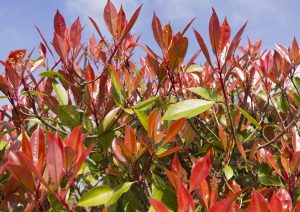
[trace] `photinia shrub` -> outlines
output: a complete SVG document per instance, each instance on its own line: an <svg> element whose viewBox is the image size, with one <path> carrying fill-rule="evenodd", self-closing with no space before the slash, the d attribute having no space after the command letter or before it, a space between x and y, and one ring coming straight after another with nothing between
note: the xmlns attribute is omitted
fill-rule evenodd
<svg viewBox="0 0 300 212"><path fill-rule="evenodd" d="M209 24L209 42L205 42L199 32L193 29L199 49L191 58L186 58L189 41L185 34L192 24L193 20L180 32L174 32L170 24L163 25L155 13L152 20L152 32L161 52L155 52L150 46L139 44L139 36L130 33L141 11L141 6L128 18L122 8L118 9L108 0L104 10L104 20L111 37L105 38L95 19L89 18L97 34L84 43L81 38L83 27L78 18L68 27L59 11L55 14L53 40L48 42L37 27L41 40L38 50L40 57L33 58L34 50L30 51L23 49L11 51L6 60L1 61L4 70L0 78L0 89L9 103L0 109L0 185L1 211L172 211L300 211L300 127L300 80L299 75L300 53L298 44L295 38L289 48L279 45L273 50L261 50L261 40L252 43L249 38L246 46L239 45L246 25L233 35L226 17L222 23L213 8ZM137 60L133 55L135 48L143 48L144 54ZM206 60L202 66L195 62L201 53Z"/></svg>

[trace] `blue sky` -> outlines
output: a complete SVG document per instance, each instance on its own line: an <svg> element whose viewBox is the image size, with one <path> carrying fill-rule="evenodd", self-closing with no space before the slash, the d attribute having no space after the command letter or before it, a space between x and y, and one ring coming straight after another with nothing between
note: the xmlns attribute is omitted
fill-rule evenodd
<svg viewBox="0 0 300 212"><path fill-rule="evenodd" d="M183 29L186 23L194 17L198 17L192 26L203 34L205 40L208 42L208 24L211 13L211 7L215 8L221 21L226 15L234 33L248 20L248 24L243 38L249 37L253 41L259 39L263 39L263 48L273 48L276 43L286 45L290 44L294 36L300 40L300 15L299 11L300 7L300 0L252 0L194 0L112 0L118 7L122 1L124 9L130 17L134 10L143 3L142 11L134 31L139 34L142 34L141 43L153 45L154 40L150 29L153 12L154 10L160 18L163 24L165 24L170 21L175 31ZM53 25L53 18L57 8L64 16L68 25L71 25L73 21L79 16L85 26L85 34L90 34L94 31L90 23L87 19L87 15L93 17L99 23L101 28L105 31L102 18L102 12L107 0L46 0L42 1L38 0L12 0L1 2L0 13L0 60L5 59L11 49L19 49L23 48L30 49L38 45L41 40L34 27L34 25L39 27L48 41L52 41ZM194 52L200 48L195 41L192 31L187 34L192 38L189 45L190 52Z"/></svg>

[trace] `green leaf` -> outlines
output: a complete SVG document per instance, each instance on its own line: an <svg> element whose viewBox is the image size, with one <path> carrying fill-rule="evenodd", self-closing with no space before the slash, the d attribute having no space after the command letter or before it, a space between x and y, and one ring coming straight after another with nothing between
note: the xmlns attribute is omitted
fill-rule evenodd
<svg viewBox="0 0 300 212"><path fill-rule="evenodd" d="M117 202L120 197L129 190L131 186L134 182L126 182L118 186L114 189L115 191L112 197L109 202L110 206L111 205Z"/></svg>
<svg viewBox="0 0 300 212"><path fill-rule="evenodd" d="M62 105L67 105L68 103L68 94L64 87L56 81L54 80L52 84L53 88L57 98L58 102Z"/></svg>
<svg viewBox="0 0 300 212"><path fill-rule="evenodd" d="M143 111L138 110L134 110L139 120L146 131L148 131L148 115Z"/></svg>
<svg viewBox="0 0 300 212"><path fill-rule="evenodd" d="M115 102L118 106L120 106L124 105L125 101L125 96L124 92L119 85L115 76L113 72L113 71L110 70L110 75L112 86L112 95Z"/></svg>
<svg viewBox="0 0 300 212"><path fill-rule="evenodd" d="M227 165L226 165L224 169L224 173L227 180L230 180L233 176L234 174L232 169L231 166Z"/></svg>
<svg viewBox="0 0 300 212"><path fill-rule="evenodd" d="M73 128L79 125L80 123L80 114L76 109L74 106L70 105L60 105L58 109L57 114L61 122L65 125L69 127Z"/></svg>
<svg viewBox="0 0 300 212"><path fill-rule="evenodd" d="M260 182L264 185L271 186L283 186L282 181L281 183L280 177L272 172L272 168L267 165L268 164L262 163L260 166L258 174L258 178Z"/></svg>
<svg viewBox="0 0 300 212"><path fill-rule="evenodd" d="M165 114L162 119L163 120L176 120L182 118L190 118L198 115L201 113L206 111L212 107L212 105L216 102L212 101L209 101L197 99L191 99L189 100L184 100L180 102L178 102L174 104L169 105Z"/></svg>
<svg viewBox="0 0 300 212"><path fill-rule="evenodd" d="M56 79L54 78L58 78L64 80L65 80L64 76L63 75L59 73L54 71L49 70L44 72L43 72L39 74L39 76L51 78Z"/></svg>
<svg viewBox="0 0 300 212"><path fill-rule="evenodd" d="M0 132L0 137L4 136L4 135L9 133L15 130L17 128L13 128L9 129L5 131Z"/></svg>
<svg viewBox="0 0 300 212"><path fill-rule="evenodd" d="M294 79L293 79L295 84L297 88L300 88L300 78L298 77L294 77Z"/></svg>
<svg viewBox="0 0 300 212"><path fill-rule="evenodd" d="M82 196L82 197L78 202L78 206L82 206L87 207L103 205L107 205L110 201L114 193L113 189L110 188L110 187L103 185L94 188L90 190Z"/></svg>
<svg viewBox="0 0 300 212"><path fill-rule="evenodd" d="M148 108L150 106L152 106L150 105L161 97L159 96L156 96L152 97L141 102L140 102L132 107L133 109L138 110L142 110L142 109L144 110Z"/></svg>
<svg viewBox="0 0 300 212"><path fill-rule="evenodd" d="M261 129L261 127L257 121L246 111L240 107L236 105L235 105L240 112L242 113L245 118L246 118L254 125L258 128Z"/></svg>
<svg viewBox="0 0 300 212"><path fill-rule="evenodd" d="M222 97L218 94L218 92L213 89L209 88L199 87L193 87L186 89L200 96L205 99L213 101L222 101Z"/></svg>
<svg viewBox="0 0 300 212"><path fill-rule="evenodd" d="M287 112L289 108L289 104L286 99L281 93L277 99L277 106L280 111L281 112L285 113Z"/></svg>
<svg viewBox="0 0 300 212"><path fill-rule="evenodd" d="M294 90L291 91L294 98L294 101L297 106L300 107L300 97L296 91Z"/></svg>
<svg viewBox="0 0 300 212"><path fill-rule="evenodd" d="M198 64L194 64L190 65L187 69L184 70L185 73L198 72L202 72L203 70L202 66L201 66Z"/></svg>
<svg viewBox="0 0 300 212"><path fill-rule="evenodd" d="M118 112L120 108L121 107L118 107L111 110L111 111L107 113L107 114L104 118L102 122L100 124L98 130L99 133L105 132L109 129L111 128L111 127L114 123L115 117Z"/></svg>

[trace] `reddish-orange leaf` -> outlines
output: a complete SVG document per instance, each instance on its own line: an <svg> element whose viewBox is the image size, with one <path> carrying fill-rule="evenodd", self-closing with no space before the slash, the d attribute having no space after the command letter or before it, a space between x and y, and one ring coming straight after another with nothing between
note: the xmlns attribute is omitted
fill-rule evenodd
<svg viewBox="0 0 300 212"><path fill-rule="evenodd" d="M213 7L212 9L212 13L209 24L209 30L210 40L212 48L213 51L215 55L219 54L219 44L221 28L220 25L219 20L215 11Z"/></svg>
<svg viewBox="0 0 300 212"><path fill-rule="evenodd" d="M159 45L163 52L165 52L165 48L166 50L163 40L163 35L161 23L159 19L156 15L155 13L154 13L152 21L152 31L155 39L158 45Z"/></svg>
<svg viewBox="0 0 300 212"><path fill-rule="evenodd" d="M28 156L26 157L29 157L32 161L32 152L30 143L24 131L22 133L22 152Z"/></svg>
<svg viewBox="0 0 300 212"><path fill-rule="evenodd" d="M185 118L180 118L182 119L179 119L173 122L168 130L167 134L163 143L164 144L166 144L173 140L177 134L182 128L186 120Z"/></svg>
<svg viewBox="0 0 300 212"><path fill-rule="evenodd" d="M8 170L17 181L27 189L30 191L34 191L35 189L35 184L34 179L32 175L31 171L23 161L18 155L19 154L11 151L8 156L8 161L6 165L7 170ZM26 157L28 158L27 154Z"/></svg>
<svg viewBox="0 0 300 212"><path fill-rule="evenodd" d="M246 153L243 146L240 141L237 140L236 143L238 149L242 156L245 161L247 161L246 154Z"/></svg>
<svg viewBox="0 0 300 212"><path fill-rule="evenodd" d="M143 5L139 6L130 19L124 30L120 39L119 42L120 44L123 41L131 30L135 23L139 15L140 11L142 7L142 6Z"/></svg>
<svg viewBox="0 0 300 212"><path fill-rule="evenodd" d="M106 5L104 9L104 14L103 14L106 25L109 31L113 37L116 35L117 17L117 11L115 7L111 2L112 1L108 0Z"/></svg>
<svg viewBox="0 0 300 212"><path fill-rule="evenodd" d="M220 51L222 51L226 45L229 40L231 33L231 29L228 23L226 18L225 17L224 21L221 26L219 42L219 47L218 47Z"/></svg>
<svg viewBox="0 0 300 212"><path fill-rule="evenodd" d="M135 131L131 128L132 127L126 126L125 137L124 136L125 145L126 145L128 149L131 153L132 156L135 155L136 151L136 135Z"/></svg>
<svg viewBox="0 0 300 212"><path fill-rule="evenodd" d="M275 212L282 212L282 205L280 199L276 196L275 192L272 196L270 203L270 211Z"/></svg>
<svg viewBox="0 0 300 212"><path fill-rule="evenodd" d="M72 24L70 32L70 40L72 44L73 49L74 49L80 44L81 38L81 33L83 29L80 22L79 18L78 17L73 24Z"/></svg>
<svg viewBox="0 0 300 212"><path fill-rule="evenodd" d="M296 38L294 37L291 50L291 56L294 61L296 61L299 55L299 48Z"/></svg>
<svg viewBox="0 0 300 212"><path fill-rule="evenodd" d="M298 200L294 209L294 212L299 212L300 210L300 199L299 202Z"/></svg>
<svg viewBox="0 0 300 212"><path fill-rule="evenodd" d="M274 168L274 169L278 175L282 176L281 171L278 166L276 161L273 156L269 151L266 151L266 154L267 162L270 166Z"/></svg>
<svg viewBox="0 0 300 212"><path fill-rule="evenodd" d="M158 117L159 117L158 114L157 110L153 110L150 114L148 118L148 134L149 138L153 138L152 139L156 136L157 131Z"/></svg>
<svg viewBox="0 0 300 212"><path fill-rule="evenodd" d="M175 147L170 149L156 156L159 158L162 158L174 153L179 151L183 149L183 147L181 146L177 146Z"/></svg>
<svg viewBox="0 0 300 212"><path fill-rule="evenodd" d="M90 145L87 149L85 149L76 163L75 168L71 177L68 182L67 188L69 188L72 184L82 164L90 153L94 147L94 144Z"/></svg>
<svg viewBox="0 0 300 212"><path fill-rule="evenodd" d="M209 210L209 212L224 211L225 211L232 207L232 204L236 199L242 192L243 191L240 191L238 192L233 195L231 195L225 199L223 199L215 203Z"/></svg>
<svg viewBox="0 0 300 212"><path fill-rule="evenodd" d="M252 202L252 211L255 212L264 212L269 210L269 205L267 201L261 194L254 190L252 192L251 204Z"/></svg>
<svg viewBox="0 0 300 212"><path fill-rule="evenodd" d="M237 33L233 39L231 43L227 52L226 59L226 61L229 60L229 59L232 55L235 50L238 46L240 42L241 38L241 36L247 24L247 22L246 22Z"/></svg>
<svg viewBox="0 0 300 212"><path fill-rule="evenodd" d="M48 134L47 136L49 145L46 158L48 172L50 176L58 188L60 186L60 182L62 178L63 174L64 161L63 154L63 149L59 143L59 139L57 135L55 136L51 136Z"/></svg>
<svg viewBox="0 0 300 212"><path fill-rule="evenodd" d="M63 61L67 61L67 50L66 45L64 40L61 36L56 33L54 33L53 41L52 43L55 50L60 57Z"/></svg>
<svg viewBox="0 0 300 212"><path fill-rule="evenodd" d="M88 63L88 64L86 68L86 81L93 81L95 79L95 75L94 71L89 62ZM87 88L91 95L91 97L96 90L96 83L94 82L90 83L87 86Z"/></svg>
<svg viewBox="0 0 300 212"><path fill-rule="evenodd" d="M194 33L202 51L207 61L211 67L213 67L210 57L209 52L205 43L202 37L199 32L197 32L194 28Z"/></svg>
<svg viewBox="0 0 300 212"><path fill-rule="evenodd" d="M57 11L54 18L54 25L55 33L59 35L60 37L64 38L65 36L66 26L64 18L58 10Z"/></svg>
<svg viewBox="0 0 300 212"><path fill-rule="evenodd" d="M169 181L175 189L177 192L178 188L180 181L179 177L174 173L169 170L165 168L164 167L164 172L165 172L167 176Z"/></svg>
<svg viewBox="0 0 300 212"><path fill-rule="evenodd" d="M186 171L181 165L177 154L176 153L172 161L171 168L172 172L176 173L180 178L184 178L184 180L187 176L187 172Z"/></svg>
<svg viewBox="0 0 300 212"><path fill-rule="evenodd" d="M210 192L210 188L209 184L205 178L200 185L199 187L199 191L201 196L202 202L203 202L206 209L208 209L209 205Z"/></svg>
<svg viewBox="0 0 300 212"><path fill-rule="evenodd" d="M174 38L172 42L172 44L169 51L169 68L172 70L176 69L183 61L187 51L188 45L188 39L185 37L183 37L179 34L177 34Z"/></svg>
<svg viewBox="0 0 300 212"><path fill-rule="evenodd" d="M32 134L30 140L32 155L34 166L38 169L36 170L41 171L45 161L46 153L46 144L44 134L41 128L39 126Z"/></svg>
<svg viewBox="0 0 300 212"><path fill-rule="evenodd" d="M112 143L112 149L114 153L118 160L119 160L124 163L126 163L127 162L126 157L125 157L119 144L120 143L122 142L117 140L120 138L115 138Z"/></svg>
<svg viewBox="0 0 300 212"><path fill-rule="evenodd" d="M168 25L164 26L163 31L162 29L163 37L164 45L167 49L169 48L173 38L173 33L172 28L170 24L166 24Z"/></svg>
<svg viewBox="0 0 300 212"><path fill-rule="evenodd" d="M227 135L223 126L221 125L217 126L219 127L219 136L224 150L226 151L227 147Z"/></svg>
<svg viewBox="0 0 300 212"><path fill-rule="evenodd" d="M280 188L278 192L276 194L276 198L277 196L280 201L282 206L282 209L285 211L292 211L293 207L292 200L288 192L285 188Z"/></svg>
<svg viewBox="0 0 300 212"><path fill-rule="evenodd" d="M168 212L168 209L164 204L157 200L150 197L148 197L148 199L150 203L156 212Z"/></svg>
<svg viewBox="0 0 300 212"><path fill-rule="evenodd" d="M194 210L194 202L192 197L189 192L186 188L181 181L179 183L179 187L177 192L178 210L180 212L193 212Z"/></svg>
<svg viewBox="0 0 300 212"><path fill-rule="evenodd" d="M118 13L117 23L116 34L117 38L120 38L122 34L123 30L124 30L127 23L126 22L126 15L123 9L122 4Z"/></svg>
<svg viewBox="0 0 300 212"><path fill-rule="evenodd" d="M210 156L210 152L208 152L204 157L197 161L193 168L192 168L190 180L190 191L192 191L200 186L200 185L207 176L208 175L211 168Z"/></svg>

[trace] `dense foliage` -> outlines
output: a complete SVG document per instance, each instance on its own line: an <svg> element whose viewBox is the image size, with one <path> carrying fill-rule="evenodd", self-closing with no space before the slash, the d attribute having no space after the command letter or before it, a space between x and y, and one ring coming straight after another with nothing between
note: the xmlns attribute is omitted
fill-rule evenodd
<svg viewBox="0 0 300 212"><path fill-rule="evenodd" d="M288 49L278 44L274 50L261 50L261 40L253 43L249 39L246 47L239 45L246 23L233 37L226 18L221 24L214 9L209 24L210 46L195 29L194 32L200 48L190 59L185 59L189 42L185 34L190 28L192 21L180 32L173 32L170 24L163 26L155 13L152 22L152 32L161 52L154 52L151 47L138 43L139 37L130 33L140 14L140 6L129 19L121 8L118 12L113 4L108 0L104 13L104 21L112 37L105 38L95 20L90 19L98 35L90 37L87 43L81 40L82 26L78 18L69 28L58 10L54 18L54 34L52 42L47 42L38 28L42 41L39 47L40 58L32 58L33 51L20 50L12 51L5 61L1 61L4 71L0 78L0 89L10 104L1 107L0 162L0 211L57 211L61 210L92 211L201 211L300 211L300 140L299 136L300 100L300 79L297 75L300 58L300 53L296 38ZM142 48L146 54L137 61L133 56L134 48ZM206 59L205 65L198 65L195 61L201 53Z"/></svg>

